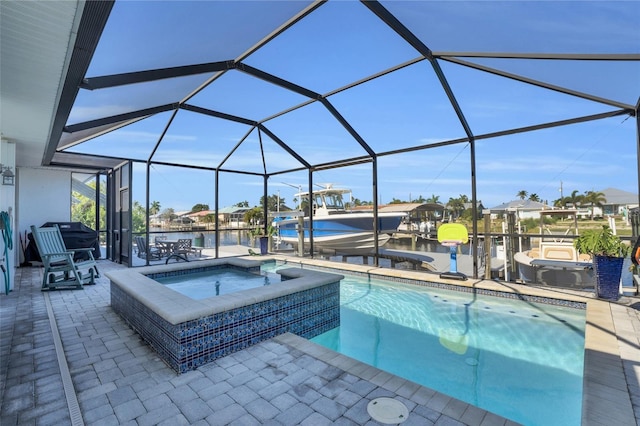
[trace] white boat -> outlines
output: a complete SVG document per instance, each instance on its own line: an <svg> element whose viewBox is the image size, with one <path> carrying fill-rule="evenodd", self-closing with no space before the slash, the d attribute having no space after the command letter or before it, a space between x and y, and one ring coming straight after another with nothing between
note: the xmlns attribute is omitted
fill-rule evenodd
<svg viewBox="0 0 640 426"><path fill-rule="evenodd" d="M374 217L373 212L366 212L356 213L348 211L345 207L345 195L351 196L351 189L335 188L329 183L324 188L312 192L312 203L308 192L300 192L294 195L300 200L300 205L303 211L302 223L305 246L309 244L309 208L313 208L313 238L314 248L332 250L343 253L369 253L375 248L376 239L374 233ZM392 213L380 213L378 215L378 234L377 238L378 246L383 246L397 230L405 214L396 212ZM280 240L296 247L299 243L299 217L289 217L284 219L274 221Z"/></svg>
<svg viewBox="0 0 640 426"><path fill-rule="evenodd" d="M562 287L585 289L594 289L596 279L591 259L577 253L575 249L571 244L550 243L543 244L541 248L534 248L530 250L516 253L514 259L517 263L521 281L525 283L531 283Z"/></svg>
<svg viewBox="0 0 640 426"><path fill-rule="evenodd" d="M558 237L540 237L538 246L515 254L513 259L517 262L520 279L525 283L543 284L544 285L582 289L593 289L596 281L591 258L587 255L579 253L573 246L573 239ZM568 228L564 235L572 234L577 236L577 210L542 210L541 215L541 234L544 230L544 218L551 216L569 217L573 218L573 227Z"/></svg>

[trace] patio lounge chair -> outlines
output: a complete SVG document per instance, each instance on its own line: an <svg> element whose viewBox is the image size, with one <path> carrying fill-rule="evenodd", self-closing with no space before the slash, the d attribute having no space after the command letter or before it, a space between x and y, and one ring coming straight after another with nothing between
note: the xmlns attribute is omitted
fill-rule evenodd
<svg viewBox="0 0 640 426"><path fill-rule="evenodd" d="M58 225L50 227L41 227L31 226L32 234L45 268L43 277L42 290L50 290L60 288L80 288L88 284L95 284L95 278L100 275L92 252L94 248L75 248L71 250L67 249ZM82 252L86 253L87 260L79 261L74 261L75 252Z"/></svg>
<svg viewBox="0 0 640 426"><path fill-rule="evenodd" d="M197 254L201 258L203 247L193 246L193 239L178 239L176 246L175 245L174 253L183 254L186 258L190 254Z"/></svg>
<svg viewBox="0 0 640 426"><path fill-rule="evenodd" d="M172 251L168 258L167 257L166 264L171 258L175 258L178 262L179 258L188 262L189 258L188 257L190 253L194 253L192 246L192 240L187 238L188 239L178 239L176 243L173 246Z"/></svg>
<svg viewBox="0 0 640 426"><path fill-rule="evenodd" d="M165 263L169 263L169 259L173 258L177 261L181 259L188 263L189 260L189 254L194 253L194 254L198 253L201 257L202 249L198 247L193 247L193 240L190 238L179 238L177 242L173 245L173 249L170 254Z"/></svg>
<svg viewBox="0 0 640 426"><path fill-rule="evenodd" d="M135 236L136 245L137 249L137 255L139 258L151 260L157 260L161 259L163 254L161 250L157 247L149 246L145 237L141 236Z"/></svg>

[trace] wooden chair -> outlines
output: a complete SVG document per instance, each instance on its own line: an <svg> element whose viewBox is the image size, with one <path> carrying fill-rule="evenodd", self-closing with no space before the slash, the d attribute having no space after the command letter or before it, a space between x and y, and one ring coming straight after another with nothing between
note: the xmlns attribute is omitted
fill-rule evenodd
<svg viewBox="0 0 640 426"><path fill-rule="evenodd" d="M45 269L43 278L42 291L60 288L80 288L88 284L95 284L95 278L100 276L96 262L93 256L93 248L75 248L71 250L67 249L58 225L51 227L39 227L31 226L33 236ZM83 252L88 260L75 261L74 256L76 252Z"/></svg>
<svg viewBox="0 0 640 426"><path fill-rule="evenodd" d="M151 260L158 260L162 258L163 252L158 248L149 246L145 237L141 236L135 236L137 250L137 254L139 258Z"/></svg>

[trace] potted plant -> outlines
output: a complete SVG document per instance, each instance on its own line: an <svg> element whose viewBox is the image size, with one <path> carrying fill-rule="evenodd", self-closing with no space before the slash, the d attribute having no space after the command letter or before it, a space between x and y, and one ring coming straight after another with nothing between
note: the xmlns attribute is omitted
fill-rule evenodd
<svg viewBox="0 0 640 426"><path fill-rule="evenodd" d="M266 228L258 227L251 230L250 233L253 238L258 238L260 242L260 254L264 255L268 253L269 242L269 238L276 234L276 228L272 225L268 225Z"/></svg>
<svg viewBox="0 0 640 426"><path fill-rule="evenodd" d="M616 300L619 298L619 286L624 258L630 253L630 246L624 243L618 236L614 234L609 226L603 224L602 229L590 230L585 231L578 237L574 241L574 246L578 252L591 255L596 276L596 296L603 299Z"/></svg>

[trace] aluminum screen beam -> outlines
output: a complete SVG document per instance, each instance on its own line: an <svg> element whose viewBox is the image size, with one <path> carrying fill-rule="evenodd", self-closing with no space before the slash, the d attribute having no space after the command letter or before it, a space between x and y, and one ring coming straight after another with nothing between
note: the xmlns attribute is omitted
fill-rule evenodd
<svg viewBox="0 0 640 426"><path fill-rule="evenodd" d="M272 132L266 127L262 124L258 124L258 128L265 133L280 146L292 156L302 164L305 168L310 169L311 165L303 158L296 152L292 149Z"/></svg>
<svg viewBox="0 0 640 426"><path fill-rule="evenodd" d="M320 99L321 95L313 91L273 75L243 63L237 63L235 67L238 70L246 73L254 77L261 79L270 83L284 88L311 99Z"/></svg>
<svg viewBox="0 0 640 426"><path fill-rule="evenodd" d="M208 109L188 104L182 104L179 108L194 112L235 122L243 124L250 126L256 126L259 124L256 121L232 115L221 112Z"/></svg>
<svg viewBox="0 0 640 426"><path fill-rule="evenodd" d="M130 112L88 121L67 126L64 128L64 132L73 133L77 131L87 130L92 128L121 122L168 111L177 109L179 106L178 102L159 106Z"/></svg>
<svg viewBox="0 0 640 426"><path fill-rule="evenodd" d="M586 116L529 126L511 129L473 136L475 140L488 139L515 134L530 132L543 129L557 127L608 118L632 113L632 111L626 110L617 110L613 111ZM387 151L377 153L378 157L423 150L431 148L470 142L469 138L458 138L444 141Z"/></svg>
<svg viewBox="0 0 640 426"><path fill-rule="evenodd" d="M159 80L214 72L226 70L233 67L233 61L221 61L216 62L175 67L157 69L111 75L87 78L83 79L80 88L89 90L93 90L147 82Z"/></svg>
<svg viewBox="0 0 640 426"><path fill-rule="evenodd" d="M515 74L502 71L489 67L454 58L441 58L443 60L486 72L507 78L536 86L588 100L620 108L633 109L634 106L615 101L591 95L563 87L550 84Z"/></svg>
<svg viewBox="0 0 640 426"><path fill-rule="evenodd" d="M460 57L475 58L504 59L532 59L555 60L577 60L600 61L636 61L640 60L640 54L565 54L543 53L527 53L497 52L493 53L489 52L432 52L433 56L437 58L462 58Z"/></svg>

